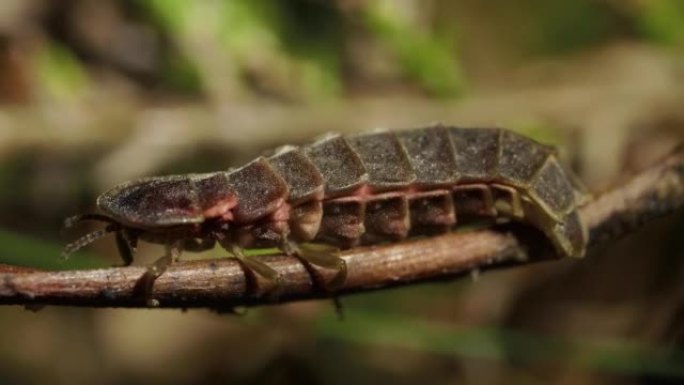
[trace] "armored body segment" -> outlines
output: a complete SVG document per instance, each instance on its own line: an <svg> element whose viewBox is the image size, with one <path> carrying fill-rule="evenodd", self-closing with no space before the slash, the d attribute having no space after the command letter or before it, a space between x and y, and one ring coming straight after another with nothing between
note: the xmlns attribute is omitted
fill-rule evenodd
<svg viewBox="0 0 684 385"><path fill-rule="evenodd" d="M317 168L323 177L325 184L325 194L327 198L341 195L361 186L367 179L366 171L361 160L354 150L344 138L338 135L316 142L305 149L305 153Z"/></svg>
<svg viewBox="0 0 684 385"><path fill-rule="evenodd" d="M536 202L536 199L531 199L527 197L522 201L525 214L525 221L544 233L555 247L560 254L570 257L580 258L584 255L587 239L586 230L579 217L578 211L574 209L568 212L568 214L558 218L545 207Z"/></svg>
<svg viewBox="0 0 684 385"><path fill-rule="evenodd" d="M400 240L406 238L411 227L409 207L407 196L401 193L379 194L366 202L365 220L364 223L366 232L364 235L364 243L373 243L384 240Z"/></svg>
<svg viewBox="0 0 684 385"><path fill-rule="evenodd" d="M319 232L323 213L322 202L319 200L315 200L293 207L291 210L289 221L290 230L293 240L301 242L307 242L313 240Z"/></svg>
<svg viewBox="0 0 684 385"><path fill-rule="evenodd" d="M466 184L453 187L453 197L456 214L460 217L470 218L475 217L492 217L497 215L494 205L494 198L491 190L488 185L484 184Z"/></svg>
<svg viewBox="0 0 684 385"><path fill-rule="evenodd" d="M398 132L397 135L409 155L409 159L416 176L416 183L422 186L433 186L446 185L457 182L459 175L459 170L457 166L453 146L447 129L443 127L429 127L431 128L409 130Z"/></svg>
<svg viewBox="0 0 684 385"><path fill-rule="evenodd" d="M209 174L201 174L193 175L189 177L196 191L199 208L205 212L219 205L224 204L232 205L236 203L235 197L229 182L228 177L226 172L217 172Z"/></svg>
<svg viewBox="0 0 684 385"><path fill-rule="evenodd" d="M499 184L490 184L490 190L492 194L494 209L497 215L511 218L522 219L524 218L524 213L521 200L521 194L519 190L511 186Z"/></svg>
<svg viewBox="0 0 684 385"><path fill-rule="evenodd" d="M177 175L142 179L120 185L108 191L100 196L97 201L97 205L100 210L118 221L134 228L145 229L160 227L165 227L203 222L204 218L199 206L197 194L191 181L187 176Z"/></svg>
<svg viewBox="0 0 684 385"><path fill-rule="evenodd" d="M232 230L231 241L236 245L242 248L253 247L271 247L281 245L283 241L283 235L288 232L288 226L286 222L282 221L275 221L263 220L243 226L239 226Z"/></svg>
<svg viewBox="0 0 684 385"><path fill-rule="evenodd" d="M518 187L527 187L529 183L536 173L544 164L546 158L553 154L553 149L532 140L519 135L510 131L502 131L500 147L500 154L498 168L500 180L505 183Z"/></svg>
<svg viewBox="0 0 684 385"><path fill-rule="evenodd" d="M271 165L287 183L289 192L288 202L293 205L314 199L319 200L323 198L324 190L324 182L322 176L314 164L296 147L287 147L271 157L268 160Z"/></svg>
<svg viewBox="0 0 684 385"><path fill-rule="evenodd" d="M375 191L384 191L407 186L415 180L415 176L407 155L404 149L394 133L387 132L356 135L348 138L349 143L354 149L361 159L368 174L368 184Z"/></svg>
<svg viewBox="0 0 684 385"><path fill-rule="evenodd" d="M497 129L469 129L450 127L451 139L454 147L455 153L456 164L461 175L460 182L485 182L494 180L498 176L499 154L499 141L501 130Z"/></svg>
<svg viewBox="0 0 684 385"><path fill-rule="evenodd" d="M259 219L272 213L284 203L288 194L288 188L286 183L272 167L265 158L261 157L247 165L228 174L228 179L236 196L238 203L233 212L235 222L240 223L245 223Z"/></svg>
<svg viewBox="0 0 684 385"><path fill-rule="evenodd" d="M361 237L365 231L364 223L365 213L365 201L360 197L351 197L331 200L323 202L323 217L317 239L343 247L351 247L357 245Z"/></svg>
<svg viewBox="0 0 684 385"><path fill-rule="evenodd" d="M585 228L582 224L577 211L576 210L571 212L562 219L562 221L556 223L551 238L557 240L558 247L562 250L565 255L576 257L584 257L586 241L588 236Z"/></svg>
<svg viewBox="0 0 684 385"><path fill-rule="evenodd" d="M540 205L546 209L553 218L560 220L568 212L574 208L575 192L563 169L556 158L552 156L548 158L533 180L530 184L529 193L536 201Z"/></svg>
<svg viewBox="0 0 684 385"><path fill-rule="evenodd" d="M414 234L424 234L441 233L446 231L456 224L456 215L454 207L454 202L452 198L451 191L445 189L422 192L413 194L409 197L411 232Z"/></svg>

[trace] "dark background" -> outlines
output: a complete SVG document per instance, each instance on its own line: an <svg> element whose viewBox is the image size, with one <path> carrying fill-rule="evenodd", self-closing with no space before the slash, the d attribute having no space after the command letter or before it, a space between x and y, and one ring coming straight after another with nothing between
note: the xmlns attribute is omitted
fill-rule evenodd
<svg viewBox="0 0 684 385"><path fill-rule="evenodd" d="M677 0L488 0L372 0L70 1L9 0L0 2L0 262L59 269L105 266L118 262L113 238L102 239L64 264L57 258L65 242L90 229L85 225L61 239L59 229L65 216L92 210L97 194L119 182L146 175L220 170L239 165L276 144L305 142L327 131L353 132L377 128L419 127L432 123L507 127L560 147L562 158L576 170L592 191L600 192L658 159L684 137L684 2ZM245 317L219 316L208 311L44 309L34 313L17 307L0 308L0 384L174 384L189 383L310 384L387 383L628 384L675 383L684 381L684 218L681 214L650 225L642 232L579 261L560 261L448 283L418 286L344 298L346 321L338 321L329 302L312 302L253 309ZM148 263L162 252L157 246L142 245L137 263ZM222 257L226 253L216 250L198 257Z"/></svg>

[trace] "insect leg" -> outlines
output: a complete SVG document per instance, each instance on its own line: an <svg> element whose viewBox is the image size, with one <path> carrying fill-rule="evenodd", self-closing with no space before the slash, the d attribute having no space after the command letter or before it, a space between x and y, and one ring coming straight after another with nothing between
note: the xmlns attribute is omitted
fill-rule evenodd
<svg viewBox="0 0 684 385"><path fill-rule="evenodd" d="M121 257L124 262L123 266L129 266L133 261L133 257L135 253L137 248L138 236L125 229L121 229L117 231L115 236L117 248Z"/></svg>
<svg viewBox="0 0 684 385"><path fill-rule="evenodd" d="M161 275L168 267L170 265L177 261L182 251L183 247L183 241L174 241L165 245L165 250L166 248L165 254L151 265L148 269L150 272L154 274L155 278Z"/></svg>
<svg viewBox="0 0 684 385"><path fill-rule="evenodd" d="M268 296L274 300L277 300L282 292L283 288L283 278L281 274L256 258L244 255L241 247L231 242L226 238L220 237L218 240L220 245L227 251L230 253L251 271L266 279L272 283L272 287L266 292Z"/></svg>
<svg viewBox="0 0 684 385"><path fill-rule="evenodd" d="M144 295L148 306L154 307L159 306L159 301L153 298L152 297L152 290L155 280L164 273L171 264L177 261L183 248L183 244L181 240L177 240L166 244L166 250L164 255L158 259L152 264L148 266L143 278L143 283Z"/></svg>
<svg viewBox="0 0 684 385"><path fill-rule="evenodd" d="M298 245L288 240L284 237L283 242L280 248L287 255L296 257L303 261L307 270L308 271L315 286L322 289L327 292L333 292L339 290L345 282L347 277L347 266L346 261L339 256L339 249L333 246L322 244L302 244ZM315 265L320 267L336 269L337 273L330 282L326 284L320 280L314 271L307 264ZM338 296L333 295L332 302L339 320L344 319L344 310L341 302Z"/></svg>
<svg viewBox="0 0 684 385"><path fill-rule="evenodd" d="M347 277L347 265L345 260L340 257L340 250L336 247L324 244L316 244L306 243L298 245L286 240L281 248L287 255L296 256L313 265L326 268L338 270L337 273L329 283L322 285L325 290L330 291L335 291L341 288L345 282Z"/></svg>

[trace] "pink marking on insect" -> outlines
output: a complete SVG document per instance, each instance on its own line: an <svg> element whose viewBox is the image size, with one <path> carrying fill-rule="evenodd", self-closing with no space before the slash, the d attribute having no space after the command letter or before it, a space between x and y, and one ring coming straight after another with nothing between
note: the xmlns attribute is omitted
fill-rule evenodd
<svg viewBox="0 0 684 385"><path fill-rule="evenodd" d="M234 196L230 196L227 198L217 202L212 206L204 210L202 214L206 219L213 218L220 218L225 221L231 221L235 218L231 210L238 205L238 199Z"/></svg>
<svg viewBox="0 0 684 385"><path fill-rule="evenodd" d="M283 201L276 210L276 211L271 214L270 219L274 221L286 221L290 219L290 214L292 207L283 200Z"/></svg>

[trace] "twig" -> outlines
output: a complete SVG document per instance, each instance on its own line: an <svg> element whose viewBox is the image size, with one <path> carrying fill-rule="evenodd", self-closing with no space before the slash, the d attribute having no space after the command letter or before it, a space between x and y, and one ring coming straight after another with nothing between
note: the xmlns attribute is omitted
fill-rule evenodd
<svg viewBox="0 0 684 385"><path fill-rule="evenodd" d="M554 257L523 236L487 229L412 240L396 244L353 249L342 253L349 270L348 278L341 289L333 295L320 289L335 276L335 271L306 266L298 259L281 255L263 257L264 261L283 275L284 284L279 298L281 302L325 297L386 288L423 281L452 279L475 270L522 265ZM40 304L103 307L146 307L146 302L141 294L145 267L135 266L104 269L55 272L0 266L0 304L17 304L33 306ZM607 193L590 202L581 209L581 215L589 227L589 250L632 232L653 219L676 211L684 207L684 147L680 147L658 164L642 172L626 184ZM272 299L265 294L272 284L248 272L234 259L180 262L170 267L154 284L153 297L159 301L161 307L180 308L209 307L218 309L274 303Z"/></svg>

